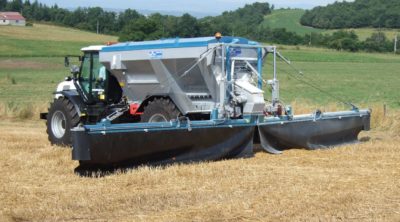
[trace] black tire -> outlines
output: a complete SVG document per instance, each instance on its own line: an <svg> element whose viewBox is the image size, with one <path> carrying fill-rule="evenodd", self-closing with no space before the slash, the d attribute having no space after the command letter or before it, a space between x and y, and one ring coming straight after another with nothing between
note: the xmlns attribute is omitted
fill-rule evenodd
<svg viewBox="0 0 400 222"><path fill-rule="evenodd" d="M148 103L144 108L144 112L141 117L141 122L166 122L171 120L176 119L180 116L181 116L181 113L175 105L170 99L162 98L156 98Z"/></svg>
<svg viewBox="0 0 400 222"><path fill-rule="evenodd" d="M47 132L49 141L52 145L65 146L72 146L71 129L79 124L80 118L75 107L70 100L64 97L59 98L54 100L54 102L50 106L47 117Z"/></svg>

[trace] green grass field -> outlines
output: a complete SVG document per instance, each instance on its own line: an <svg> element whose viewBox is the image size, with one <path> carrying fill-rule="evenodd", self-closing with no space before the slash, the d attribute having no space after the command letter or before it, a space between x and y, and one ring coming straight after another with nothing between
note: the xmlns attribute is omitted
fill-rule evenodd
<svg viewBox="0 0 400 222"><path fill-rule="evenodd" d="M69 74L69 70L63 66L63 56L68 55L81 55L80 49L86 46L98 44L103 44L109 41L117 41L117 37L113 36L101 35L69 28L43 24L34 24L34 27L22 27L4 26L0 27L0 101L7 104L34 103L38 103L51 100L51 93L55 88L56 84L64 79Z"/></svg>
<svg viewBox="0 0 400 222"><path fill-rule="evenodd" d="M399 72L395 71L400 69L400 56L385 54L355 53L342 52L304 47L298 50L289 48L282 51L282 54L291 60L293 65L304 74L299 76L298 72L283 62L278 63L279 67L278 71L281 87L281 98L288 103L297 100L305 100L318 105L326 105L337 100L310 87L301 81L310 82L333 95L347 101L366 106L378 103L384 103L394 107L400 107L400 93L397 88L400 84ZM266 78L271 78L272 74L270 63L268 60L265 69Z"/></svg>
<svg viewBox="0 0 400 222"><path fill-rule="evenodd" d="M305 11L301 9L277 9L279 10L275 10L270 14L265 17L265 21L261 24L264 26L267 26L271 28L286 28L288 32L289 31L295 32L301 35L307 34L313 32L323 32L324 30L303 26L299 22L301 17L304 13Z"/></svg>
<svg viewBox="0 0 400 222"><path fill-rule="evenodd" d="M307 34L312 32L319 33L331 33L339 30L330 30L318 29L310 27L302 26L299 21L302 16L306 11L302 9L277 9L279 10L274 10L271 14L266 16L264 21L262 25L264 26L268 26L272 28L285 28L289 31L295 32L301 35ZM348 31L353 31L359 36L360 40L364 40L372 35L372 33L381 31L384 32L389 39L394 39L395 35L400 33L400 29L381 29L381 30L374 28L361 28L359 29L342 29Z"/></svg>
<svg viewBox="0 0 400 222"><path fill-rule="evenodd" d="M0 26L0 101L2 112L0 115L8 115L16 112L20 109L24 109L28 111L34 110L36 112L45 110L48 102L52 100L52 93L59 82L69 75L69 69L63 66L63 56L68 55L81 55L80 49L86 46L99 44L103 44L109 41L117 41L117 37L97 34L74 29L44 24L34 24L34 27L24 27Z"/></svg>
<svg viewBox="0 0 400 222"><path fill-rule="evenodd" d="M79 54L81 48L85 46L99 44L103 44L110 41L117 41L117 37L105 35L98 35L94 33L82 31L75 29L43 24L34 24L34 27L25 27L3 26L0 27L0 57L30 57L63 56L69 54Z"/></svg>
<svg viewBox="0 0 400 222"><path fill-rule="evenodd" d="M38 103L48 101L52 98L51 92L55 90L56 84L64 79L68 74L68 69L63 66L63 58L59 57L52 58L46 57L36 57L34 58L0 58L0 101L8 103L15 103L19 104L24 103Z"/></svg>

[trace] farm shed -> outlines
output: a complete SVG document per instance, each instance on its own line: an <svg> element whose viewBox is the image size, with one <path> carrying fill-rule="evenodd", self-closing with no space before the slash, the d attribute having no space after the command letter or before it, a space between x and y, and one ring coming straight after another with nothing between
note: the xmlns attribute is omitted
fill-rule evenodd
<svg viewBox="0 0 400 222"><path fill-rule="evenodd" d="M0 12L0 25L6 25L21 26L25 26L26 24L26 20L20 13L16 12Z"/></svg>

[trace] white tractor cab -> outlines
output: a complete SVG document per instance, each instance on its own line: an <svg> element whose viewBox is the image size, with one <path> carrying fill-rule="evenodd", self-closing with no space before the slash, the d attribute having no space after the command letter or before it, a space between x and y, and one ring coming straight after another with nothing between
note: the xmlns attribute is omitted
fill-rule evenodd
<svg viewBox="0 0 400 222"><path fill-rule="evenodd" d="M99 61L99 51L105 46L99 45L82 48L83 56L69 56L65 57L65 66L70 67L71 71L72 77L68 77L62 82L58 84L55 94L54 101L50 106L47 113L41 113L40 117L47 120L47 132L51 143L57 145L71 145L71 129L80 123L87 124L95 123L115 110L124 106L117 103L121 102L122 94L122 90L117 80L109 74L105 67ZM80 66L74 65L70 65L70 57L75 57L79 58Z"/></svg>
<svg viewBox="0 0 400 222"><path fill-rule="evenodd" d="M79 56L79 61L82 61L81 68L75 65L71 66L71 73L76 75L76 74L80 73L79 80L82 89L87 94L91 94L99 99L104 98L104 82L106 79L106 70L104 66L99 63L99 57L98 53L103 47L101 44L96 46L91 46L82 48L81 50L84 54L84 57ZM56 93L55 95L55 99L64 96L58 92L73 90L77 89L71 77L67 77L64 81L58 84ZM69 68L69 57L65 57L65 66ZM95 80L94 84L89 79ZM90 74L92 77L90 78Z"/></svg>
<svg viewBox="0 0 400 222"><path fill-rule="evenodd" d="M89 79L90 71L89 73L90 68L91 54L94 54L93 61L93 78L99 77L97 78L100 79L105 80L106 75L106 71L104 66L99 63L98 52L105 46L101 45L97 45L95 46L91 46L82 48L81 50L86 58L85 63L82 63L82 76L81 74L82 79ZM69 90L76 90L75 84L73 82L71 77L67 77L64 81L58 84L56 92L68 91ZM81 67L75 66L71 66L71 72L72 74L80 72ZM89 87L88 82L82 81L83 85L85 85L85 89L88 93ZM69 68L69 57L65 57L65 66ZM93 91L99 92L100 91L104 93L104 87L100 88ZM55 93L55 100L64 95ZM80 56L76 56L80 59L78 60L81 61L84 59Z"/></svg>

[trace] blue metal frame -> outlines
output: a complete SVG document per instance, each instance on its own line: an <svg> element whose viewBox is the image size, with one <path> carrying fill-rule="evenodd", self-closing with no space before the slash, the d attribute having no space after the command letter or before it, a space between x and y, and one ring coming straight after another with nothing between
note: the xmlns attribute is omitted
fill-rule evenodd
<svg viewBox="0 0 400 222"><path fill-rule="evenodd" d="M228 84L227 85L226 94L225 103L227 103L227 102L231 96L230 93L232 91L232 87L230 83L232 79L231 72L231 48L230 46L226 46L225 55L225 62L226 76Z"/></svg>
<svg viewBox="0 0 400 222"><path fill-rule="evenodd" d="M317 113L301 115L294 116L290 116L284 115L286 116L273 117L259 118L257 125L270 125L290 123L295 122L314 121L332 119L339 119L353 117L358 117L362 118L364 116L370 115L370 110L354 110L350 111L346 111L332 112L321 113L317 114Z"/></svg>
<svg viewBox="0 0 400 222"><path fill-rule="evenodd" d="M232 80L231 71L231 56L230 51L231 47L227 46L226 49L226 66L225 64L226 70L226 74L227 80L228 82Z"/></svg>
<svg viewBox="0 0 400 222"><path fill-rule="evenodd" d="M260 48L258 48L258 61L257 65L258 71L258 88L261 89L262 89L263 85L262 78L262 49Z"/></svg>
<svg viewBox="0 0 400 222"><path fill-rule="evenodd" d="M233 44L241 44L254 45L258 45L258 43L249 40L245 38L237 37L225 36L218 40L214 37L187 38L178 38L164 39L153 41L132 42L115 44L116 45L107 46L102 48L101 52L106 52L125 51L136 50L159 49L175 48L198 47L206 47L210 44L218 43Z"/></svg>
<svg viewBox="0 0 400 222"><path fill-rule="evenodd" d="M272 125L308 121L315 121L331 119L339 119L353 117L362 117L370 114L370 110L362 110L358 111L347 111L327 113L323 113L320 115L308 114L310 115L290 116L268 117L264 117L264 115L248 115L243 117L243 119L220 119L197 121L177 121L154 123L135 123L113 124L107 121L104 121L95 125L84 125L84 129L89 133L100 134L142 131L147 132L173 130L186 130L191 131L191 129L202 128L218 128L229 127L231 128L236 127L253 126L251 127L266 125Z"/></svg>
<svg viewBox="0 0 400 222"><path fill-rule="evenodd" d="M111 124L108 122L102 122L95 125L83 125L84 129L89 133L100 134L114 133L121 132L129 132L142 131L146 132L155 131L178 130L186 130L191 131L191 129L204 128L214 128L235 127L252 126L250 127L256 126L257 120L257 116L248 116L243 119L234 119L236 120L226 119L209 120L199 121L176 121L157 123L133 123L115 124Z"/></svg>

